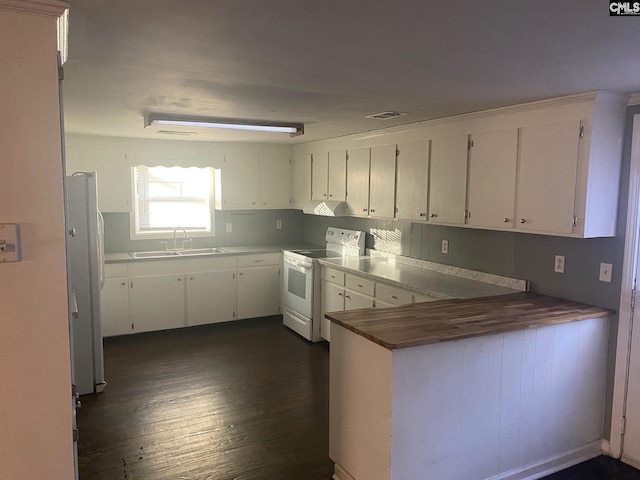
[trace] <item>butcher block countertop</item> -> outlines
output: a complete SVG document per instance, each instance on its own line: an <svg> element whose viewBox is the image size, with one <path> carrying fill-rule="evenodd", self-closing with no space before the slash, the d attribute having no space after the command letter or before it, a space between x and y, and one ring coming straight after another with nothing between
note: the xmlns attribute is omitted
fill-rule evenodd
<svg viewBox="0 0 640 480"><path fill-rule="evenodd" d="M607 316L616 312L607 309L528 292L519 292L510 294L479 298L442 300L388 308L380 308L327 313L326 317L333 322L390 350L410 347L414 347L449 341L551 325Z"/></svg>

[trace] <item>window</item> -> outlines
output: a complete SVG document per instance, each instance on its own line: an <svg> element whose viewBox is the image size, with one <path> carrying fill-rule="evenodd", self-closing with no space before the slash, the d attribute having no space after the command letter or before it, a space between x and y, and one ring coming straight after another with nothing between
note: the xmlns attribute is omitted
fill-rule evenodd
<svg viewBox="0 0 640 480"><path fill-rule="evenodd" d="M173 234L175 227L183 227L188 231L190 236L213 236L213 211L212 207L213 189L213 168L192 168L155 166L151 167L141 165L133 167L133 208L131 238L166 238Z"/></svg>

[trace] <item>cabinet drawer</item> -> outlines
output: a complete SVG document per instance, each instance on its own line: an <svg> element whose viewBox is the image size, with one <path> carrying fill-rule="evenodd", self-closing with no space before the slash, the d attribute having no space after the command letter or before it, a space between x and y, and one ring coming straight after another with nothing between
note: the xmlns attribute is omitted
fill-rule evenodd
<svg viewBox="0 0 640 480"><path fill-rule="evenodd" d="M375 289L375 283L370 280L348 274L345 274L345 281L346 287L355 291L359 291L366 295L373 296Z"/></svg>
<svg viewBox="0 0 640 480"><path fill-rule="evenodd" d="M376 298L386 303L389 303L395 305L404 305L413 303L413 294L407 290L383 284L376 284Z"/></svg>
<svg viewBox="0 0 640 480"><path fill-rule="evenodd" d="M126 263L118 263L114 264L104 264L104 274L105 278L120 277L124 277L128 276L128 267Z"/></svg>
<svg viewBox="0 0 640 480"><path fill-rule="evenodd" d="M345 273L334 269L326 267L322 269L322 279L326 281L337 285L344 286L345 282Z"/></svg>
<svg viewBox="0 0 640 480"><path fill-rule="evenodd" d="M237 256L237 267L240 268L257 266L274 265L280 265L282 257L281 253L273 253L271 254L263 254L241 255Z"/></svg>

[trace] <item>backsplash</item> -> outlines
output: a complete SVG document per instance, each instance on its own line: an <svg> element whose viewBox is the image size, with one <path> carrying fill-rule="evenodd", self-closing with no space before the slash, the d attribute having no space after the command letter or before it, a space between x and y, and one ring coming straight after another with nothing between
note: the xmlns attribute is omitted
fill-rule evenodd
<svg viewBox="0 0 640 480"><path fill-rule="evenodd" d="M251 211L215 211L215 237L193 237L193 248L232 246L261 245L289 244L302 241L302 212L295 210L255 210ZM103 213L105 224L105 253L117 253L150 250L157 250L161 248L160 239L144 240L130 240L130 221L128 213L108 213ZM226 233L226 223L232 223L232 233ZM276 229L276 220L282 220L282 229Z"/></svg>
<svg viewBox="0 0 640 480"><path fill-rule="evenodd" d="M532 291L618 310L621 260L619 241L615 238L578 239L444 226L397 221L347 217L320 217L304 214L302 240L308 243L322 244L327 226L334 226L365 231L367 235L366 244L368 248L478 271L528 280ZM598 280L600 262L613 263L613 283L605 283ZM553 271L555 255L564 255L566 259L566 274L560 274ZM442 240L449 240L449 253L444 255L441 251Z"/></svg>

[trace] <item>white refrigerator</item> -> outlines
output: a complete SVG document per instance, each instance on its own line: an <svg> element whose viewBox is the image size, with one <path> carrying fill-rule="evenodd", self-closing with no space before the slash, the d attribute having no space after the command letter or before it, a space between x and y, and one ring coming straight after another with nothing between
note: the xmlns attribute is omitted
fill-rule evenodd
<svg viewBox="0 0 640 480"><path fill-rule="evenodd" d="M73 358L75 378L78 393L82 395L103 391L106 384L104 377L103 342L101 327L101 310L100 306L101 290L104 283L104 265L103 220L97 205L97 185L95 172L79 172L67 177L67 209L69 234L70 294L75 305L72 323Z"/></svg>

